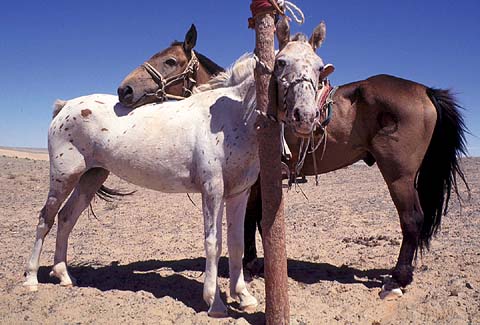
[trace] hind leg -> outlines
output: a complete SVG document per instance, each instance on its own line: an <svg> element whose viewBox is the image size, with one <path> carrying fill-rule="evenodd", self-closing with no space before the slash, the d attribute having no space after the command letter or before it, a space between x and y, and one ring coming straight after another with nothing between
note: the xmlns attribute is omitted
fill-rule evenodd
<svg viewBox="0 0 480 325"><path fill-rule="evenodd" d="M227 231L227 240L229 256L230 290L230 295L234 298L238 298L240 301L240 308L244 310L250 308L254 308L258 305L257 301L248 291L244 280L242 264L242 256L244 248L244 244L243 240L244 236L243 226L247 201L248 200L249 190L230 198L226 199Z"/></svg>
<svg viewBox="0 0 480 325"><path fill-rule="evenodd" d="M38 223L36 229L36 237L32 253L27 263L25 274L26 279L25 280L24 285L29 287L33 291L37 289L38 281L37 275L39 267L39 260L45 238L53 225L55 217L61 205L73 189L78 180L79 176L74 174L67 178L56 178L52 176L49 193L45 204L40 213Z"/></svg>
<svg viewBox="0 0 480 325"><path fill-rule="evenodd" d="M262 202L260 184L259 178L251 188L245 213L244 232L244 253L243 264L247 270L248 270L253 274L257 274L255 266L257 261L256 238L256 233L257 225L261 235L261 229L260 225L262 214Z"/></svg>
<svg viewBox="0 0 480 325"><path fill-rule="evenodd" d="M109 173L107 170L100 168L92 168L82 175L73 193L59 213L54 264L50 275L57 277L60 281L60 285L65 286L75 285L75 279L71 276L67 270L67 265L66 261L67 255L68 237L82 212L88 207L96 192L107 178Z"/></svg>
<svg viewBox="0 0 480 325"><path fill-rule="evenodd" d="M416 168L407 168L398 164L387 164L388 168L384 168L385 164L380 160L378 164L387 184L393 201L399 214L400 222L403 238L397 263L392 272L392 278L383 286L381 295L383 299L392 295L401 295L400 287L405 287L413 281L413 259L418 248L421 229L424 219L417 192L414 185Z"/></svg>

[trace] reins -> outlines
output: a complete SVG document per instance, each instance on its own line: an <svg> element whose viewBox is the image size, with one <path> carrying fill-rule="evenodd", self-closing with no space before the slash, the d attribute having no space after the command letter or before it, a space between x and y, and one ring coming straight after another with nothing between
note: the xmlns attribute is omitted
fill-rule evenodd
<svg viewBox="0 0 480 325"><path fill-rule="evenodd" d="M188 97L192 94L192 90L195 84L197 83L194 77L199 67L199 63L198 59L193 51L191 51L191 57L188 63L183 72L176 75L164 78L160 72L156 69L148 62L144 62L142 66L150 75L152 79L158 85L158 89L152 93L147 93L144 95L150 96L154 96L162 102L170 99L179 100L184 99ZM166 88L178 82L183 80L183 96L180 96L167 93Z"/></svg>

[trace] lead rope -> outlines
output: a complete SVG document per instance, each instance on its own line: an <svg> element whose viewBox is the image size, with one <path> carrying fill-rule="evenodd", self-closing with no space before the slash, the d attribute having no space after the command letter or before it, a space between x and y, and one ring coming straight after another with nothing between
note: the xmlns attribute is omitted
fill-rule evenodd
<svg viewBox="0 0 480 325"><path fill-rule="evenodd" d="M294 20L300 25L302 25L305 21L305 17L301 9L293 3L291 1L283 0L272 0L270 1L276 8L275 2L277 3L279 8L281 9L280 14L284 16L286 16L286 11L291 12L289 13L293 16L293 20ZM300 17L299 19L295 13L295 11Z"/></svg>
<svg viewBox="0 0 480 325"><path fill-rule="evenodd" d="M315 146L314 142L315 140L314 136L314 132L312 129L311 138L311 146L312 152L311 150L313 163L314 168L315 180L315 185L318 186L319 184L317 168L317 164L315 155L313 154L315 150Z"/></svg>

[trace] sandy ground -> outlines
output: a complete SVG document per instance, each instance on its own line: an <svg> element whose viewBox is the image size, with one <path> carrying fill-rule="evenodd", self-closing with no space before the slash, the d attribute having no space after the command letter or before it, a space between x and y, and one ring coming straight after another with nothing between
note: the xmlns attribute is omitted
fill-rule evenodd
<svg viewBox="0 0 480 325"><path fill-rule="evenodd" d="M85 211L70 237L69 260L71 273L78 279L78 287L64 288L48 276L53 261L55 226L47 238L41 260L39 292L28 292L21 286L25 263L31 251L38 214L43 205L48 189L48 162L39 160L38 156L7 152L3 149L0 154L0 322L4 324L83 324L87 323L224 324L262 324L264 320L264 278L254 278L248 285L260 302L257 311L248 314L240 312L236 303L228 298L228 265L226 257L221 257L220 268L222 295L229 303L229 317L219 320L208 318L202 296L204 258L199 194L193 194L194 206L184 194L165 194L138 188L113 177L108 178L107 184L127 190L136 189L137 193L119 202L107 203L97 200L94 205L98 220ZM414 282L401 299L384 302L378 298L381 277L396 262L401 236L397 215L378 169L359 165L320 176L321 186L315 187L312 179L301 187L309 199L294 190L285 191L291 324L480 324L480 158L462 160L472 191L472 199L460 205L456 199L452 199L450 213L444 220L441 233L433 240L431 249L422 259L418 259Z"/></svg>

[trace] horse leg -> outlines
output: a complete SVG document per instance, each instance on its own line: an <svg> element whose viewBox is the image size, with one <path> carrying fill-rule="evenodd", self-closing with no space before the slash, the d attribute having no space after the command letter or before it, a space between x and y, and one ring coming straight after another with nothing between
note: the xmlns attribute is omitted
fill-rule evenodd
<svg viewBox="0 0 480 325"><path fill-rule="evenodd" d="M240 308L243 310L255 308L259 302L248 292L244 279L242 264L242 255L244 248L244 234L243 227L245 212L249 194L249 189L239 194L226 200L226 211L228 228L227 233L227 240L229 256L230 290L230 294L232 298L238 298L240 301Z"/></svg>
<svg viewBox="0 0 480 325"><path fill-rule="evenodd" d="M218 272L218 263L222 248L222 218L224 206L224 201L223 194L216 194L211 190L202 192L202 204L204 219L204 242L206 254L206 264L203 297L209 307L208 311L208 315L212 317L223 317L227 315L227 309L221 299L217 280ZM209 184L207 187L212 190L213 185Z"/></svg>
<svg viewBox="0 0 480 325"><path fill-rule="evenodd" d="M75 284L75 279L68 273L66 260L67 256L68 237L82 212L88 207L96 192L107 178L109 173L107 170L100 168L92 168L82 175L73 193L59 213L54 264L50 276L56 276L60 281L60 285L65 286L70 286Z"/></svg>
<svg viewBox="0 0 480 325"><path fill-rule="evenodd" d="M420 233L424 218L417 192L414 185L416 168L402 168L398 163L396 168L390 163L387 168L382 168L385 166L382 162L377 160L380 169L388 186L391 196L399 215L403 238L397 263L392 272L392 279L386 282L382 289L381 296L383 298L394 296L401 296L402 293L399 287L405 287L413 281L413 260L416 252L419 246Z"/></svg>
<svg viewBox="0 0 480 325"><path fill-rule="evenodd" d="M262 215L262 203L260 183L259 178L251 188L250 194L249 196L245 214L244 231L244 246L245 244L244 253L243 264L247 270L249 270L252 274L257 273L255 269L255 262L257 258L256 241L256 233L257 225L260 232L261 232L260 224Z"/></svg>
<svg viewBox="0 0 480 325"><path fill-rule="evenodd" d="M26 279L23 285L28 287L32 291L37 290L38 280L37 275L39 267L39 261L45 237L49 232L54 223L55 217L61 205L75 186L80 176L79 174L72 174L68 176L57 175L51 170L51 175L50 188L46 202L41 211L39 216L39 220L36 229L36 236L35 241L31 255L27 263L25 274Z"/></svg>

